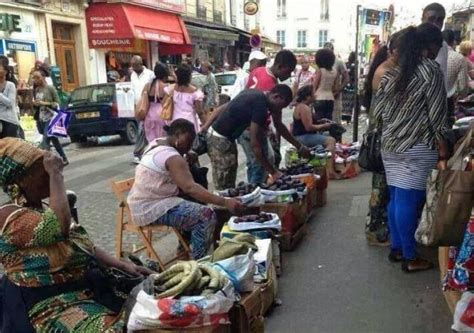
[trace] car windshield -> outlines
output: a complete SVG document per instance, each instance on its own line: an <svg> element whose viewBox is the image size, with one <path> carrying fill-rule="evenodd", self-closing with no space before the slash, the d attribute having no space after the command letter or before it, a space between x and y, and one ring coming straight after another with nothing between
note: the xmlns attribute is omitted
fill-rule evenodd
<svg viewBox="0 0 474 333"><path fill-rule="evenodd" d="M217 75L216 77L216 81L218 85L223 86L227 86L234 85L235 81L236 81L237 75L235 74L224 74L220 75Z"/></svg>
<svg viewBox="0 0 474 333"><path fill-rule="evenodd" d="M71 95L70 104L93 103L107 103L112 102L114 95L115 87L112 85L105 85L101 86L92 86L79 88L73 91Z"/></svg>

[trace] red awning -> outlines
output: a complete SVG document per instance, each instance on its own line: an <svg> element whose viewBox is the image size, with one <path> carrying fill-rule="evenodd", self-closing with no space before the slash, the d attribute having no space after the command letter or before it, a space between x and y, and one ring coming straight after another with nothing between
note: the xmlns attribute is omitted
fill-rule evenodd
<svg viewBox="0 0 474 333"><path fill-rule="evenodd" d="M125 4L95 3L86 9L86 18L89 41L90 48L99 48L128 47L133 46L133 42L134 38L149 40L178 45L191 44L191 42L184 24L180 16L175 14L148 8Z"/></svg>

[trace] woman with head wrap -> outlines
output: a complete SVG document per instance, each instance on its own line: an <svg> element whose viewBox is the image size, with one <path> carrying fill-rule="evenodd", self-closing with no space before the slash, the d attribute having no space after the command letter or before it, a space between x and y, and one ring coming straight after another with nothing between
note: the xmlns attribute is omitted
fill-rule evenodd
<svg viewBox="0 0 474 333"><path fill-rule="evenodd" d="M43 151L24 141L14 138L0 139L0 185L9 193L13 203L0 207L0 261L6 273L0 281L0 332L122 332L124 325L122 316L99 303L91 289L91 282L87 278L87 273L91 263L96 262L108 267L115 267L134 275L150 272L131 263L119 261L93 245L84 229L80 226L71 224L71 217L62 172L64 165L61 159L50 153ZM42 200L49 197L49 207L44 210Z"/></svg>

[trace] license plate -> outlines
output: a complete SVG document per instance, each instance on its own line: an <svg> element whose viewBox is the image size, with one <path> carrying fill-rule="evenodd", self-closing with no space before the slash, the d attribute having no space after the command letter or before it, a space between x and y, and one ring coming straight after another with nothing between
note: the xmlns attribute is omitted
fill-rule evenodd
<svg viewBox="0 0 474 333"><path fill-rule="evenodd" d="M84 113L80 113L76 114L76 118L78 119L82 119L97 118L101 115L100 114L99 112L82 112Z"/></svg>

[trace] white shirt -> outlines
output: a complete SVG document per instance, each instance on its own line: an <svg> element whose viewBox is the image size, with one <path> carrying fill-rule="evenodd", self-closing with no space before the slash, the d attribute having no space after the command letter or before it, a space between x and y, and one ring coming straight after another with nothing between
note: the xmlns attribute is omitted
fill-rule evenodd
<svg viewBox="0 0 474 333"><path fill-rule="evenodd" d="M448 45L444 40L442 48L439 51L436 61L440 66L443 73L445 85L446 89L448 86Z"/></svg>
<svg viewBox="0 0 474 333"><path fill-rule="evenodd" d="M232 88L231 97L231 99L233 99L244 90L248 82L249 77L249 73L243 71L237 75L237 78Z"/></svg>
<svg viewBox="0 0 474 333"><path fill-rule="evenodd" d="M134 70L131 76L131 82L133 89L135 97L135 104L137 104L140 100L141 95L146 84L151 83L155 77L154 72L144 67L142 72L139 76Z"/></svg>

